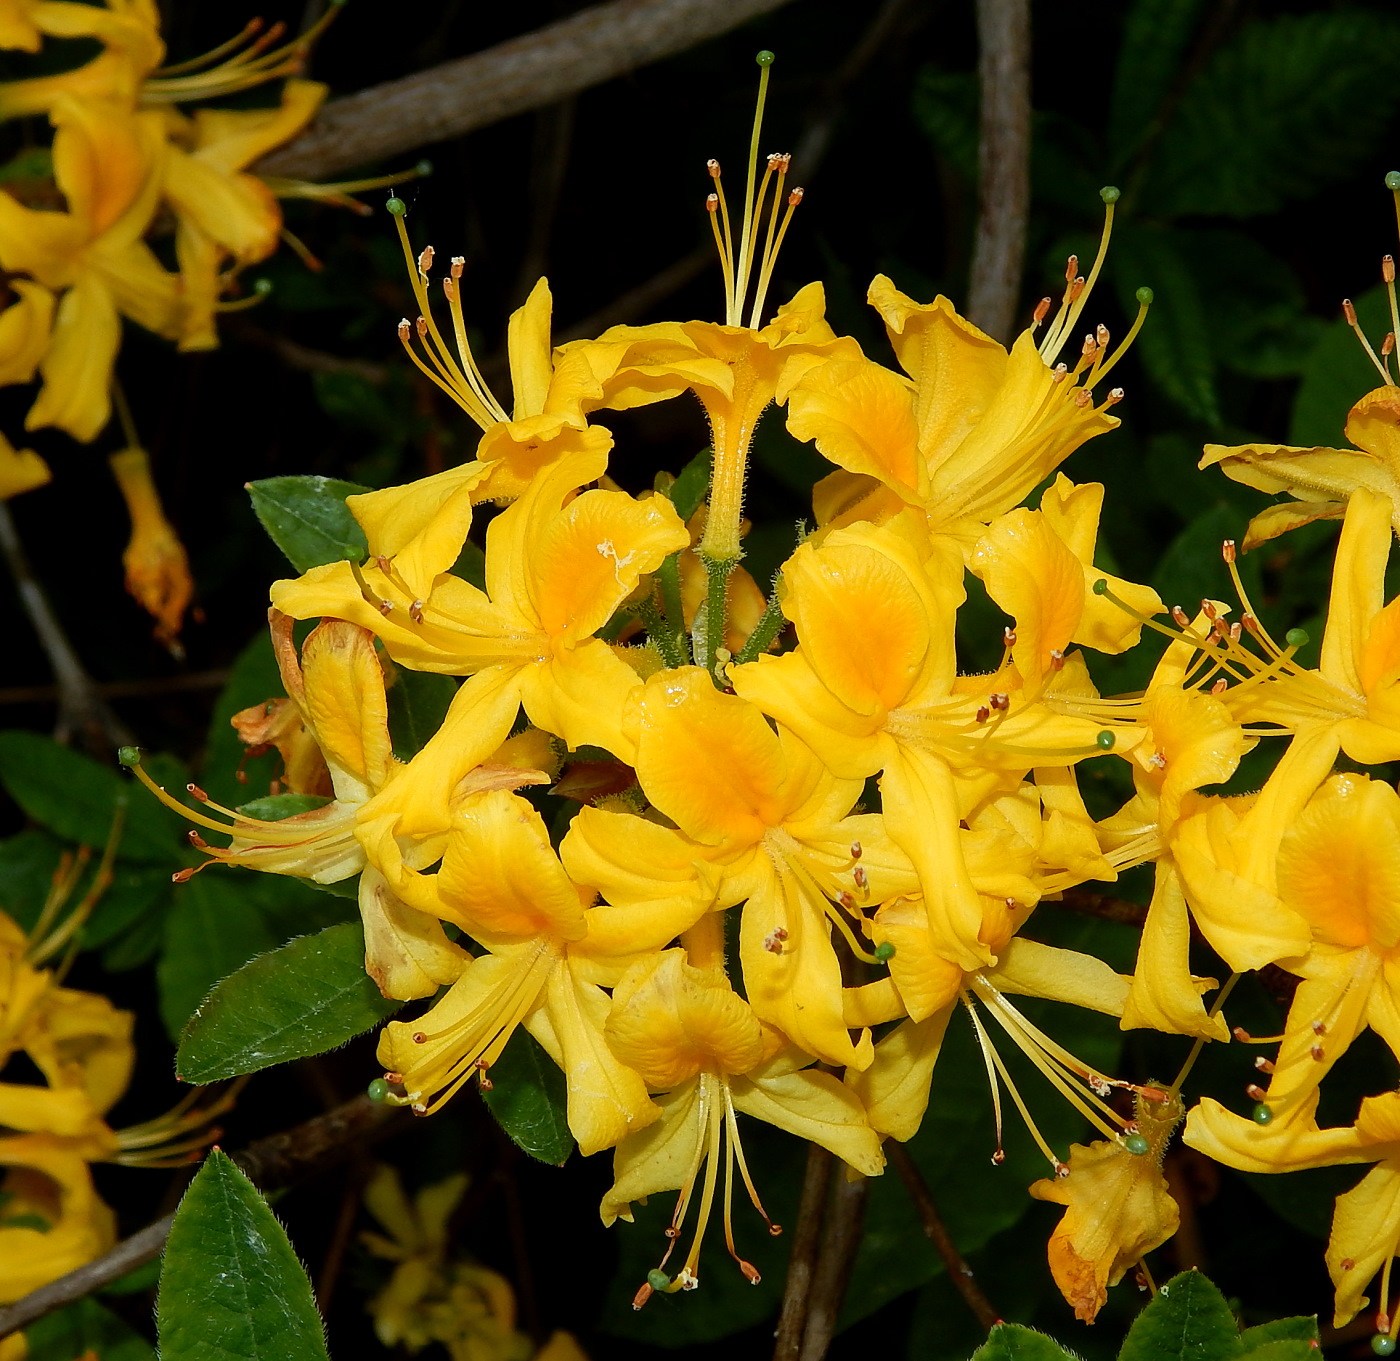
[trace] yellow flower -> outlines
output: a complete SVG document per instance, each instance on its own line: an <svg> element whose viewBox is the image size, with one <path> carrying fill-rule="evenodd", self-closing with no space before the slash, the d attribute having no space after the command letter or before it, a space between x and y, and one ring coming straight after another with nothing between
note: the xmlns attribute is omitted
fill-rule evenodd
<svg viewBox="0 0 1400 1361"><path fill-rule="evenodd" d="M1288 493L1296 500L1270 506L1251 519L1243 546L1246 551L1298 526L1322 519L1341 519L1353 494L1362 489L1387 499L1395 532L1400 533L1400 520L1394 508L1400 507L1400 390L1389 384L1364 395L1351 410L1344 431L1356 449L1259 445L1228 446L1206 445L1199 467L1219 466L1232 480L1268 493Z"/></svg>
<svg viewBox="0 0 1400 1361"><path fill-rule="evenodd" d="M67 212L36 210L23 206L10 193L0 193L0 262L5 269L25 274L52 291L61 293L50 342L39 367L45 382L26 422L27 429L56 425L83 441L94 439L109 419L111 371L120 342L121 314L160 334L173 336L178 330L179 301L177 277L164 270L142 238L157 206L165 142L159 114L131 114L118 107L65 96L53 104L55 181L67 200Z"/></svg>
<svg viewBox="0 0 1400 1361"><path fill-rule="evenodd" d="M129 448L109 456L109 463L130 513L132 535L123 555L127 590L156 620L155 638L167 646L174 648L193 590L186 552L177 534L166 517L151 472L148 455L144 449Z"/></svg>
<svg viewBox="0 0 1400 1361"><path fill-rule="evenodd" d="M1134 1104L1134 1126L1125 1141L1101 1141L1088 1145L1072 1145L1067 1176L1037 1181L1028 1190L1033 1197L1068 1207L1049 1242L1049 1263L1058 1287L1081 1321L1092 1324L1107 1298L1107 1290L1146 1254L1174 1235L1179 1223L1179 1210L1162 1173L1162 1160L1171 1136L1184 1115L1181 1100L1173 1095L1165 1102L1154 1102L1137 1095Z"/></svg>
<svg viewBox="0 0 1400 1361"><path fill-rule="evenodd" d="M1389 1286L1393 1260L1400 1250L1400 1094L1389 1092L1363 1100L1354 1127L1319 1129L1315 1118L1318 1096L1316 1088L1283 1120L1261 1124L1232 1114L1213 1099L1205 1098L1189 1113L1185 1142L1224 1164L1251 1173L1273 1173L1370 1162L1378 1164L1357 1185L1337 1199L1326 1255L1327 1266L1336 1291L1334 1326L1343 1327L1370 1302L1362 1293L1378 1271L1382 1271L1380 1329L1394 1337L1400 1316L1385 1318L1391 1296Z"/></svg>
<svg viewBox="0 0 1400 1361"><path fill-rule="evenodd" d="M772 1232L778 1232L763 1209L743 1155L736 1113L751 1115L828 1148L865 1176L878 1175L885 1162L858 1100L831 1075L809 1069L811 1058L783 1045L781 1037L763 1027L750 1007L732 991L723 972L721 931L714 917L696 929L699 966L688 962L686 949L666 950L633 967L617 984L605 1033L613 1051L659 1093L660 1119L619 1143L614 1160L614 1183L600 1206L604 1224L632 1218L631 1203L666 1190L681 1191L667 1235L672 1243L633 1301L640 1308L655 1290L693 1289L699 1284L699 1254L721 1171L724 1167L723 1218L726 1246L748 1280L757 1283L760 1273L737 1252L730 1218L735 1161L752 1202ZM664 1271L698 1190L698 1221L685 1262L672 1279Z"/></svg>

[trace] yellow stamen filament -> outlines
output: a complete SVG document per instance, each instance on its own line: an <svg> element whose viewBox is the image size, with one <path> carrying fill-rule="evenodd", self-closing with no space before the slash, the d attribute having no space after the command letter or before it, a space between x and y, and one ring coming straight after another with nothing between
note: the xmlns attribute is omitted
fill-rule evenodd
<svg viewBox="0 0 1400 1361"><path fill-rule="evenodd" d="M1111 237L1117 192L1105 201L1105 216L1098 252L1087 279L1079 287L1077 279L1070 285L1068 306L1064 308L1042 343L1041 352L1047 363L1055 362L1063 345L1076 326L1102 269Z"/></svg>
<svg viewBox="0 0 1400 1361"><path fill-rule="evenodd" d="M969 997L963 993L963 1002L968 1012L985 1059L1005 1085L1035 1142L1043 1154L1057 1171L1064 1166L1036 1125L1004 1063L991 1041ZM1000 1110L998 1105L998 1152L1001 1146Z"/></svg>
<svg viewBox="0 0 1400 1361"><path fill-rule="evenodd" d="M1353 303L1350 299L1344 299L1342 305L1344 317L1367 355L1387 385L1396 385L1387 368L1380 360L1359 324Z"/></svg>
<svg viewBox="0 0 1400 1361"><path fill-rule="evenodd" d="M1175 1100L1179 1095L1184 1082L1205 1046L1206 1036L1198 1036L1181 1068L1168 1093L1168 1100ZM1218 1016L1241 974L1233 972L1216 994L1208 1015L1211 1020Z"/></svg>

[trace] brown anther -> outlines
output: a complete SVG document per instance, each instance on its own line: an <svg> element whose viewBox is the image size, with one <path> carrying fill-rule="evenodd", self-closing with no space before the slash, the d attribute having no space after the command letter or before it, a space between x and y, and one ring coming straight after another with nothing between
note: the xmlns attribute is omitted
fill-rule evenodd
<svg viewBox="0 0 1400 1361"><path fill-rule="evenodd" d="M196 872L195 868L185 868L172 873L171 879L172 883L182 883L187 882L193 877Z"/></svg>
<svg viewBox="0 0 1400 1361"><path fill-rule="evenodd" d="M771 933L764 938L763 947L765 951L777 955L783 954L783 943L776 938L774 933Z"/></svg>
<svg viewBox="0 0 1400 1361"><path fill-rule="evenodd" d="M1050 653L1050 665L1052 669L1059 670L1063 668L1065 661L1065 654L1062 650L1056 649L1052 649Z"/></svg>
<svg viewBox="0 0 1400 1361"><path fill-rule="evenodd" d="M719 203L719 199L717 193L712 193L707 196L705 205L707 212L714 213L718 211ZM643 1288L649 1289L648 1286Z"/></svg>
<svg viewBox="0 0 1400 1361"><path fill-rule="evenodd" d="M1189 618L1183 608L1178 605L1173 605L1170 612L1173 620L1179 627L1184 628L1189 624Z"/></svg>
<svg viewBox="0 0 1400 1361"><path fill-rule="evenodd" d="M422 624L424 615L424 601L420 599L414 601L409 605L408 610L410 617L415 624Z"/></svg>
<svg viewBox="0 0 1400 1361"><path fill-rule="evenodd" d="M1106 349L1110 341L1110 332L1104 324L1100 323L1096 326L1095 337L1098 347Z"/></svg>
<svg viewBox="0 0 1400 1361"><path fill-rule="evenodd" d="M1009 709L1009 696L1004 693L994 693L989 696L989 702L992 708L999 711L1005 711Z"/></svg>
<svg viewBox="0 0 1400 1361"><path fill-rule="evenodd" d="M403 1075L396 1071L386 1071L383 1075L385 1081L391 1085L402 1085L403 1081Z"/></svg>
<svg viewBox="0 0 1400 1361"><path fill-rule="evenodd" d="M1274 1062L1261 1055L1254 1058L1254 1065L1256 1069L1265 1073L1272 1075L1275 1071L1276 1066Z"/></svg>
<svg viewBox="0 0 1400 1361"><path fill-rule="evenodd" d="M1006 1155L1004 1149L998 1147L991 1156L991 1161L994 1165L1001 1166L1005 1161Z"/></svg>
<svg viewBox="0 0 1400 1361"><path fill-rule="evenodd" d="M1354 306L1350 299L1344 299L1342 303L1343 315L1349 326L1355 327L1357 324L1357 318Z"/></svg>
<svg viewBox="0 0 1400 1361"><path fill-rule="evenodd" d="M791 167L791 153L774 153L769 155L769 160L773 165L775 172L781 175L786 175Z"/></svg>
<svg viewBox="0 0 1400 1361"><path fill-rule="evenodd" d="M375 561L381 572L387 575L390 571L392 559L387 555L381 554L376 557Z"/></svg>
<svg viewBox="0 0 1400 1361"><path fill-rule="evenodd" d="M427 1042L427 1034L421 1031L413 1032L412 1038L413 1042L420 1045Z"/></svg>
<svg viewBox="0 0 1400 1361"><path fill-rule="evenodd" d="M435 252L432 246L428 245L419 254L417 265L419 274L425 276L430 273L434 263Z"/></svg>
<svg viewBox="0 0 1400 1361"><path fill-rule="evenodd" d="M1253 1042L1250 1035L1242 1026L1234 1026L1231 1032L1235 1040L1244 1043L1248 1043Z"/></svg>
<svg viewBox="0 0 1400 1361"><path fill-rule="evenodd" d="M753 1267L750 1263L742 1259L738 1259L738 1265L742 1273L751 1284L758 1284L761 1280L761 1276L757 1269Z"/></svg>
<svg viewBox="0 0 1400 1361"><path fill-rule="evenodd" d="M478 1083L479 1089L483 1091L490 1091L494 1089L494 1082L483 1073L479 1076Z"/></svg>
<svg viewBox="0 0 1400 1361"><path fill-rule="evenodd" d="M428 325L426 319L420 315L415 320L415 329L420 340L425 338L428 333Z"/></svg>
<svg viewBox="0 0 1400 1361"><path fill-rule="evenodd" d="M1072 303L1078 300L1084 290L1086 281L1083 276L1077 276L1071 285L1069 291L1069 301Z"/></svg>
<svg viewBox="0 0 1400 1361"><path fill-rule="evenodd" d="M711 158L706 163L707 170L711 178L718 179L721 174L721 166L717 159Z"/></svg>
<svg viewBox="0 0 1400 1361"><path fill-rule="evenodd" d="M988 719L990 715L990 709L986 706L980 706L977 710L975 716L976 722L979 724L985 723Z"/></svg>
<svg viewBox="0 0 1400 1361"><path fill-rule="evenodd" d="M1393 256L1388 254L1383 257L1382 264L1382 276L1383 282L1388 284L1394 282L1396 277L1395 262Z"/></svg>
<svg viewBox="0 0 1400 1361"><path fill-rule="evenodd" d="M1219 617L1219 612L1213 603L1209 600L1203 599L1201 603L1201 610L1209 620L1214 621Z"/></svg>
<svg viewBox="0 0 1400 1361"><path fill-rule="evenodd" d="M1092 394L1087 388L1077 388L1074 392L1073 400L1075 405L1081 409L1084 409L1090 406L1092 402Z"/></svg>
<svg viewBox="0 0 1400 1361"><path fill-rule="evenodd" d="M1242 630L1242 626L1240 622L1236 622L1230 626L1228 631L1231 642L1238 642L1241 636Z"/></svg>
<svg viewBox="0 0 1400 1361"><path fill-rule="evenodd" d="M1049 313L1053 300L1048 296L1041 299L1034 309L1032 325L1037 327L1044 322Z"/></svg>
<svg viewBox="0 0 1400 1361"><path fill-rule="evenodd" d="M1259 626L1257 618L1247 611L1241 616L1241 622L1246 630L1256 635L1259 633Z"/></svg>
<svg viewBox="0 0 1400 1361"><path fill-rule="evenodd" d="M1160 770L1166 768L1167 764L1167 759L1165 753L1159 749L1149 758L1149 763L1156 769Z"/></svg>
<svg viewBox="0 0 1400 1361"><path fill-rule="evenodd" d="M1081 353L1082 357L1087 358L1093 356L1098 348L1095 336L1091 333L1087 333L1084 338L1081 349Z"/></svg>
<svg viewBox="0 0 1400 1361"><path fill-rule="evenodd" d="M1391 1321L1389 1315L1382 1311L1378 1311L1376 1315L1376 1330L1380 1333L1388 1333L1390 1328Z"/></svg>
<svg viewBox="0 0 1400 1361"><path fill-rule="evenodd" d="M392 601L384 600L377 601L377 607L380 613L386 617L390 615L393 609Z"/></svg>
<svg viewBox="0 0 1400 1361"><path fill-rule="evenodd" d="M680 1230L674 1226L668 1226L664 1231L664 1236L669 1239L673 1240L680 1237Z"/></svg>
<svg viewBox="0 0 1400 1361"><path fill-rule="evenodd" d="M862 843L858 840L851 842L850 851L850 855L853 860L859 860L863 853Z"/></svg>
<svg viewBox="0 0 1400 1361"><path fill-rule="evenodd" d="M1017 634L1015 630L1009 626L1004 628L1003 641L1004 647L1009 649L1015 645L1017 641Z"/></svg>
<svg viewBox="0 0 1400 1361"><path fill-rule="evenodd" d="M1235 539L1225 539L1222 543L1222 558L1227 563L1232 563L1236 561L1236 555L1237 545Z"/></svg>
<svg viewBox="0 0 1400 1361"><path fill-rule="evenodd" d="M800 187L796 187L790 193L787 200L788 206L794 208L802 202L805 192L804 188Z"/></svg>
<svg viewBox="0 0 1400 1361"><path fill-rule="evenodd" d="M1311 1028L1314 1034L1320 1036L1326 1034L1327 1030L1325 1023L1319 1020L1312 1023Z"/></svg>
<svg viewBox="0 0 1400 1361"><path fill-rule="evenodd" d="M787 941L789 934L786 928L779 926L774 928L772 933L773 937L780 941Z"/></svg>
<svg viewBox="0 0 1400 1361"><path fill-rule="evenodd" d="M427 1108L426 1104L420 1101L412 1104L410 1108L412 1113L416 1116L426 1116L427 1112Z"/></svg>
<svg viewBox="0 0 1400 1361"><path fill-rule="evenodd" d="M1318 1045L1313 1045L1310 1050L1310 1055L1313 1060L1317 1062L1322 1062L1325 1058L1325 1052L1322 1046Z"/></svg>
<svg viewBox="0 0 1400 1361"><path fill-rule="evenodd" d="M444 295L451 302L457 301L460 295L460 289L458 281L454 278L449 276L442 279L441 284Z"/></svg>
<svg viewBox="0 0 1400 1361"><path fill-rule="evenodd" d="M1228 687L1228 681L1224 678L1220 678L1213 684L1209 693L1214 696L1217 696L1224 693Z"/></svg>
<svg viewBox="0 0 1400 1361"><path fill-rule="evenodd" d="M410 338L411 324L407 318L402 318L398 324L397 329L400 339L406 344Z"/></svg>
<svg viewBox="0 0 1400 1361"><path fill-rule="evenodd" d="M1394 352L1396 344L1395 332L1387 332L1382 342L1380 351L1382 358L1387 358L1390 354Z"/></svg>
<svg viewBox="0 0 1400 1361"><path fill-rule="evenodd" d="M1245 1087L1246 1095L1252 1100L1258 1102L1265 1101L1267 1094L1264 1089L1255 1084L1250 1084Z"/></svg>
<svg viewBox="0 0 1400 1361"><path fill-rule="evenodd" d="M460 278L464 272L465 264L465 257L461 256L453 256L450 262L450 271L451 277L455 280Z"/></svg>
<svg viewBox="0 0 1400 1361"><path fill-rule="evenodd" d="M770 1222L768 1228L770 1235L774 1237L781 1236L783 1232L783 1227L781 1224Z"/></svg>
<svg viewBox="0 0 1400 1361"><path fill-rule="evenodd" d="M632 1299L632 1308L636 1311L642 1309L649 1300L654 1292L650 1284L644 1282L637 1290Z"/></svg>
<svg viewBox="0 0 1400 1361"><path fill-rule="evenodd" d="M1346 1258L1341 1261L1340 1266L1343 1271L1350 1271L1355 1269L1355 1260L1350 1258Z"/></svg>
<svg viewBox="0 0 1400 1361"><path fill-rule="evenodd" d="M1071 1170L1069 1166L1057 1160L1053 1165L1055 1178L1062 1180L1068 1178Z"/></svg>
<svg viewBox="0 0 1400 1361"><path fill-rule="evenodd" d="M196 829L187 832L187 839L197 848L203 850L209 850L209 845Z"/></svg>
<svg viewBox="0 0 1400 1361"><path fill-rule="evenodd" d="M856 908L854 895L848 891L842 891L838 898L839 904L848 911L854 912Z"/></svg>
<svg viewBox="0 0 1400 1361"><path fill-rule="evenodd" d="M1156 1104L1165 1104L1169 1098L1168 1093L1159 1088L1150 1086L1142 1086L1135 1089L1138 1095L1143 1099Z"/></svg>
<svg viewBox="0 0 1400 1361"><path fill-rule="evenodd" d="M206 803L210 800L208 794L201 788L193 783L189 783L186 787L188 792L193 798L202 803Z"/></svg>
<svg viewBox="0 0 1400 1361"><path fill-rule="evenodd" d="M1078 259L1077 255L1072 254L1068 257L1065 272L1065 280L1067 284L1072 284L1076 278L1078 273Z"/></svg>
<svg viewBox="0 0 1400 1361"><path fill-rule="evenodd" d="M858 888L863 891L868 890L869 885L867 872L863 866L857 864L852 873L852 877Z"/></svg>
<svg viewBox="0 0 1400 1361"><path fill-rule="evenodd" d="M1068 370L1065 364L1059 362L1051 372L1050 378L1052 382L1058 383L1066 377Z"/></svg>
<svg viewBox="0 0 1400 1361"><path fill-rule="evenodd" d="M1109 391L1105 399L1105 405L1113 405L1122 401L1125 395L1123 387L1115 387Z"/></svg>

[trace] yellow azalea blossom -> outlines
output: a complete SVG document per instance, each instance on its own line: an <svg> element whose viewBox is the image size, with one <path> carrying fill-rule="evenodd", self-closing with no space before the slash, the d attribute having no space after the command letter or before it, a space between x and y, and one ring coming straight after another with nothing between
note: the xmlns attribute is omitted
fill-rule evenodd
<svg viewBox="0 0 1400 1361"><path fill-rule="evenodd" d="M832 941L833 927L855 946L863 909L914 887L910 867L885 833L878 815L850 815L862 782L832 776L804 744L785 731L773 732L757 707L715 689L706 671L692 666L651 676L634 700L637 779L649 802L677 828L649 830L638 816L584 808L566 840L564 853L575 873L617 901L645 905L686 899L685 884L720 910L744 901L739 938L747 996L759 1019L778 1028L804 1051L835 1064L863 1067L871 1060L871 1038L850 1039L843 1013L841 969ZM639 865L636 848L645 846L651 854Z"/></svg>
<svg viewBox="0 0 1400 1361"><path fill-rule="evenodd" d="M126 315L156 333L173 337L178 328L179 301L177 277L165 271L142 238L157 207L164 138L159 114L134 114L65 97L54 104L50 117L56 128L53 149L55 181L68 202L64 212L26 208L8 193L0 193L0 264L62 294L53 323L52 336L39 367L45 382L25 424L29 430L55 424L80 440L93 440L110 418L110 376L120 340L120 315Z"/></svg>
<svg viewBox="0 0 1400 1361"><path fill-rule="evenodd" d="M347 621L327 620L308 636L298 662L289 618L272 611L272 637L283 682L327 765L336 798L323 806L272 822L207 805L231 818L231 825L192 812L159 791L159 796L199 825L233 836L228 849L196 842L214 860L331 884L360 873L359 900L366 941L366 969L385 995L406 999L427 996L457 976L467 956L446 938L437 920L399 900L385 876L369 862L357 836L357 823L365 804L405 769L392 753L383 673L369 634ZM407 854L429 864L441 854L441 846L425 845ZM512 784L545 777L519 770L504 770L500 779Z"/></svg>
<svg viewBox="0 0 1400 1361"><path fill-rule="evenodd" d="M109 456L109 464L121 490L131 518L131 537L123 556L127 590L156 621L155 637L168 647L175 645L194 587L184 546L166 517L156 488L145 449L129 448Z"/></svg>
<svg viewBox="0 0 1400 1361"><path fill-rule="evenodd" d="M700 1247L724 1167L723 1218L726 1247L749 1281L758 1282L760 1273L738 1253L730 1219L735 1162L752 1201L772 1232L778 1231L762 1208L740 1144L737 1112L754 1116L827 1148L867 1177L882 1171L884 1159L858 1099L833 1076L810 1069L811 1058L790 1050L731 989L724 974L719 919L711 917L698 928L695 948L666 950L633 967L616 986L605 1033L614 1053L643 1077L662 1109L661 1119L619 1143L614 1160L614 1183L600 1207L604 1223L632 1218L631 1203L668 1190L681 1192L667 1235L672 1240L661 1263L637 1293L633 1307L640 1307L656 1289L672 1291L698 1286ZM697 1227L681 1269L670 1279L664 1272L691 1205L698 1200Z"/></svg>
<svg viewBox="0 0 1400 1361"><path fill-rule="evenodd" d="M1126 1139L1071 1146L1067 1176L1037 1181L1028 1190L1033 1197L1065 1206L1066 1213L1049 1241L1049 1263L1058 1287L1081 1321L1092 1324L1107 1298L1107 1288L1115 1284L1149 1252L1170 1238L1178 1228L1180 1212L1163 1175L1162 1162L1168 1143L1184 1114L1180 1097L1172 1096L1164 1103L1136 1095L1134 1105L1134 1128Z"/></svg>
<svg viewBox="0 0 1400 1361"><path fill-rule="evenodd" d="M1344 432L1356 449L1259 445L1226 446L1206 445L1199 467L1218 466L1229 478L1268 493L1287 493L1296 499L1270 506L1251 519L1243 545L1246 551L1295 527L1322 519L1341 519L1354 492L1366 490L1389 501L1392 529L1400 535L1400 393L1393 384L1368 392L1351 408Z"/></svg>
<svg viewBox="0 0 1400 1361"><path fill-rule="evenodd" d="M483 1077L522 1023L567 1074L569 1126L585 1154L605 1148L660 1116L638 1076L614 1057L601 1035L609 1004L602 987L612 985L631 964L660 948L699 917L705 905L682 901L667 909L589 906L593 892L571 880L552 848L540 816L522 798L502 791L489 791L463 800L455 812L440 870L403 891L453 923L490 952L469 962L453 985L424 1016L413 1022L390 1022L382 1033L378 1054L397 1099L423 1114L436 1109L473 1076Z"/></svg>
<svg viewBox="0 0 1400 1361"><path fill-rule="evenodd" d="M1400 1321L1400 1310L1391 1317L1389 1284L1393 1260L1400 1251L1400 1093L1390 1092L1363 1100L1355 1126L1321 1129L1316 1124L1317 1093L1315 1089L1282 1120L1264 1124L1235 1115L1211 1098L1203 1098L1189 1114L1185 1142L1224 1164L1251 1173L1273 1173L1370 1162L1378 1164L1353 1188L1337 1198L1326 1255L1327 1267L1336 1291L1334 1326L1343 1327L1370 1302L1362 1291L1382 1272L1379 1328L1394 1337Z"/></svg>
<svg viewBox="0 0 1400 1361"><path fill-rule="evenodd" d="M1400 948L1400 796L1387 784L1360 776L1338 775L1330 778L1291 822L1277 844L1277 893L1285 908L1302 920L1311 938L1300 952L1277 959L1280 966L1303 979L1292 1001L1279 1053L1265 1070L1271 1074L1267 1091L1261 1094L1262 1120L1290 1120L1363 1029L1370 1027L1400 1055Z"/></svg>
<svg viewBox="0 0 1400 1361"><path fill-rule="evenodd" d="M788 429L843 469L818 485L814 494L819 523L845 523L854 519L886 519L908 504L924 511L934 531L974 541L988 521L1018 504L1083 442L1120 424L1106 412L1119 393L1096 405L1088 389L1108 367L1097 351L1071 373L1049 366L1028 330L1017 339L1010 352L958 315L946 297L921 306L901 292L883 275L871 284L868 300L880 313L906 378L864 358L847 358L809 370L794 384L789 400Z"/></svg>
<svg viewBox="0 0 1400 1361"><path fill-rule="evenodd" d="M961 860L957 829L966 811L958 776L1000 770L1015 778L1031 768L1067 765L1111 747L1120 734L1128 745L1135 739L1121 709L1099 704L1080 667L1066 667L1063 651L1074 631L1045 627L1047 594L1031 592L1024 621L1042 683L1027 691L1009 665L992 677L958 678L954 634L956 612L964 597L962 551L948 540L931 538L913 512L882 525L854 524L799 548L783 569L783 611L798 626L799 650L729 670L735 691L792 729L841 777L861 779L881 770L885 826L918 870L934 938L950 960L968 970L995 958L979 937L984 915ZM1056 538L1066 568L1062 583L1081 607L1084 597L1082 563Z"/></svg>
<svg viewBox="0 0 1400 1361"><path fill-rule="evenodd" d="M16 450L9 441L0 434L0 502L47 484L51 479L51 473L45 461L30 449Z"/></svg>
<svg viewBox="0 0 1400 1361"><path fill-rule="evenodd" d="M313 569L299 580L274 584L274 604L293 617L335 616L353 620L378 633L393 660L411 668L467 676L439 732L415 759L414 772L376 811L401 815L415 832L443 831L446 800L458 779L506 738L522 702L533 723L573 746L602 746L626 761L632 750L620 727L623 705L637 674L607 643L594 636L641 579L689 540L670 503L656 496L637 501L619 492L574 490L603 473L604 455L575 454L551 464L537 475L525 495L496 517L488 528L486 592L448 573L469 524L470 502L461 497L459 529L444 538L432 524L397 556L378 559L362 571L345 562Z"/></svg>
<svg viewBox="0 0 1400 1361"><path fill-rule="evenodd" d="M615 410L662 400L689 389L703 405L711 427L713 456L710 504L700 551L709 560L730 563L741 557L740 524L749 449L759 418L770 404L783 401L799 375L828 358L857 356L860 350L852 339L837 336L825 320L825 297L820 283L809 284L779 309L773 321L760 328L695 321L609 329L595 342L579 342L575 345L626 345L625 353L606 382L604 405ZM565 345L560 353L569 355L573 347Z"/></svg>
<svg viewBox="0 0 1400 1361"><path fill-rule="evenodd" d="M171 143L163 162L161 193L176 214L176 251L183 289L180 342L181 350L207 349L218 345L214 319L218 297L228 281L220 272L228 256L236 269L261 261L277 248L283 218L271 189L245 169L269 151L294 137L312 118L327 94L327 86L304 80L288 80L283 88L280 104L276 108L238 111L201 109L188 118L171 110L167 113Z"/></svg>
<svg viewBox="0 0 1400 1361"><path fill-rule="evenodd" d="M365 1189L365 1205L386 1233L368 1232L360 1235L372 1254L396 1263L388 1285L368 1304L378 1338L387 1348L402 1344L412 1355L434 1342L441 1342L456 1361L584 1361L584 1355L571 1335L557 1331L538 1352L515 1325L515 1301L508 1281L497 1273L464 1260L448 1261L448 1221L469 1184L463 1173L423 1188L410 1203L395 1168L379 1164Z"/></svg>

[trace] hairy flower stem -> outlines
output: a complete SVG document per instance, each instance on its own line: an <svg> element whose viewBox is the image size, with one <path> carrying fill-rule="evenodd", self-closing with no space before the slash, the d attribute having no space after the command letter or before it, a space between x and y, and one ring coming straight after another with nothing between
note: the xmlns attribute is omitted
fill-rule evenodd
<svg viewBox="0 0 1400 1361"><path fill-rule="evenodd" d="M734 660L737 665L751 662L766 651L787 623L779 602L778 585L782 578L778 578L766 603L764 612L755 628Z"/></svg>
<svg viewBox="0 0 1400 1361"><path fill-rule="evenodd" d="M737 558L717 559L702 556L707 575L707 594L703 644L704 654L700 661L721 688L724 682L718 668L718 655L723 646L727 621L728 578L737 564Z"/></svg>

